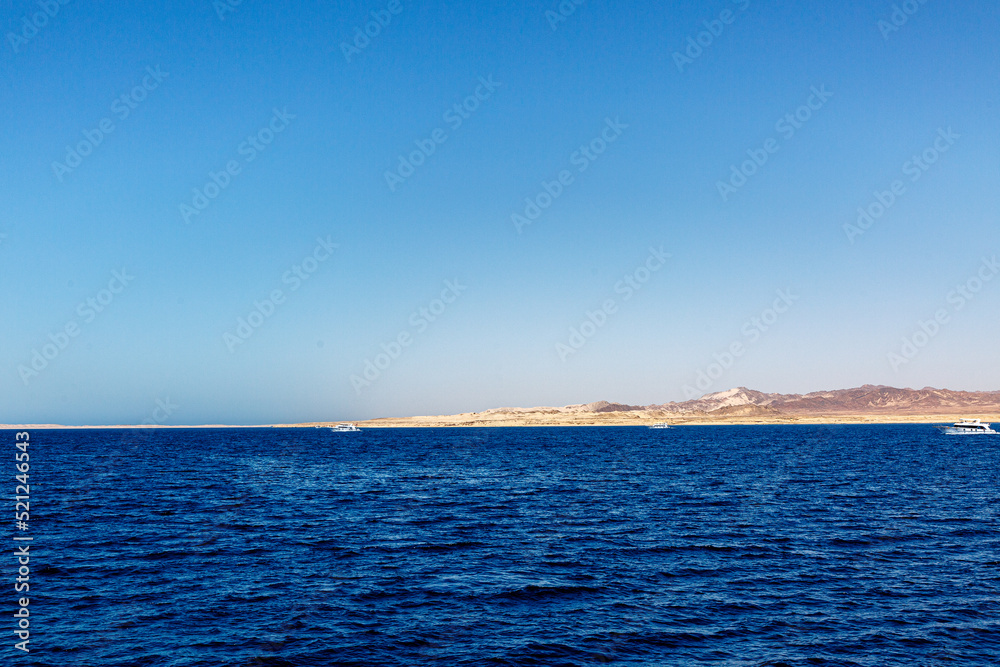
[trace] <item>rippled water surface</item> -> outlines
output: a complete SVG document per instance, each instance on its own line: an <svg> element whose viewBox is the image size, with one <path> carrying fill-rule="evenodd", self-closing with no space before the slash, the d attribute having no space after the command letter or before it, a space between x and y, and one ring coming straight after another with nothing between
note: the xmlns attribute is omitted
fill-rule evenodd
<svg viewBox="0 0 1000 667"><path fill-rule="evenodd" d="M32 431L32 653L16 664L208 666L355 665L997 665L1000 661L1000 550L998 473L1000 436L942 436L928 426L753 427L457 429L370 430L340 434L318 429Z"/></svg>

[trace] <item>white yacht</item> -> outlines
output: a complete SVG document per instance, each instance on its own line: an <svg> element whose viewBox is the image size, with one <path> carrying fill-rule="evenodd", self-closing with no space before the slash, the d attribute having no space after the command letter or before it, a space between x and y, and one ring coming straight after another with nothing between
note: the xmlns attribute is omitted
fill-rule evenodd
<svg viewBox="0 0 1000 667"><path fill-rule="evenodd" d="M335 432L356 432L361 430L355 424L351 423L344 423L331 427L331 430Z"/></svg>
<svg viewBox="0 0 1000 667"><path fill-rule="evenodd" d="M995 434L998 432L992 428L990 424L984 423L979 419L964 419L949 426L937 426L946 434Z"/></svg>
<svg viewBox="0 0 1000 667"><path fill-rule="evenodd" d="M670 428L669 424L665 422L658 422L648 427L651 429L665 429Z"/></svg>

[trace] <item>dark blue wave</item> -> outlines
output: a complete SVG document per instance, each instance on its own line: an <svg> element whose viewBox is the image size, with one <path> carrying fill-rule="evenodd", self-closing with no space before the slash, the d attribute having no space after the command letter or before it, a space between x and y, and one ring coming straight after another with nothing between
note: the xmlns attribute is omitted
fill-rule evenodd
<svg viewBox="0 0 1000 667"><path fill-rule="evenodd" d="M184 667L354 665L623 665L830 666L995 665L1000 663L1000 454L992 438L947 438L923 426L756 427L467 429L387 429L340 435L317 429L243 429L39 431L32 432L32 652L16 664Z"/></svg>

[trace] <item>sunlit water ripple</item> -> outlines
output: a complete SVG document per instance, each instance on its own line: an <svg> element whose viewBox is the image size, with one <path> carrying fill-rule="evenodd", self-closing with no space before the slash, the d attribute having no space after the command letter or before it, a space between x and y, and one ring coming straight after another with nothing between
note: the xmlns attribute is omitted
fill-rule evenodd
<svg viewBox="0 0 1000 667"><path fill-rule="evenodd" d="M337 433L316 429L32 431L32 653L18 664L211 666L408 665L997 665L1000 652L1000 550L998 472L1000 437L946 437L926 426L683 427L658 431L641 428L415 429Z"/></svg>

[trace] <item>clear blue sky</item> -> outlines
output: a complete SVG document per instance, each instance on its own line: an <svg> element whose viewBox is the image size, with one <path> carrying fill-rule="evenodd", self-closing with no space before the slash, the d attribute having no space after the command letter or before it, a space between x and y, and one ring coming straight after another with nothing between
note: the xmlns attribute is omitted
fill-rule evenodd
<svg viewBox="0 0 1000 667"><path fill-rule="evenodd" d="M701 3L585 2L563 17L556 2L269 2L246 0L226 12L209 0L119 5L14 1L2 22L0 122L0 423L263 423L476 411L504 405L560 405L604 399L648 405L742 385L766 391L802 392L870 384L998 390L1000 278L987 260L1000 252L1000 6L990 0L914 3L893 18L893 3L850 0L813 6L725 0ZM859 206L879 213L879 197L889 206L865 228L857 227ZM548 206L536 216L525 198Z"/></svg>

